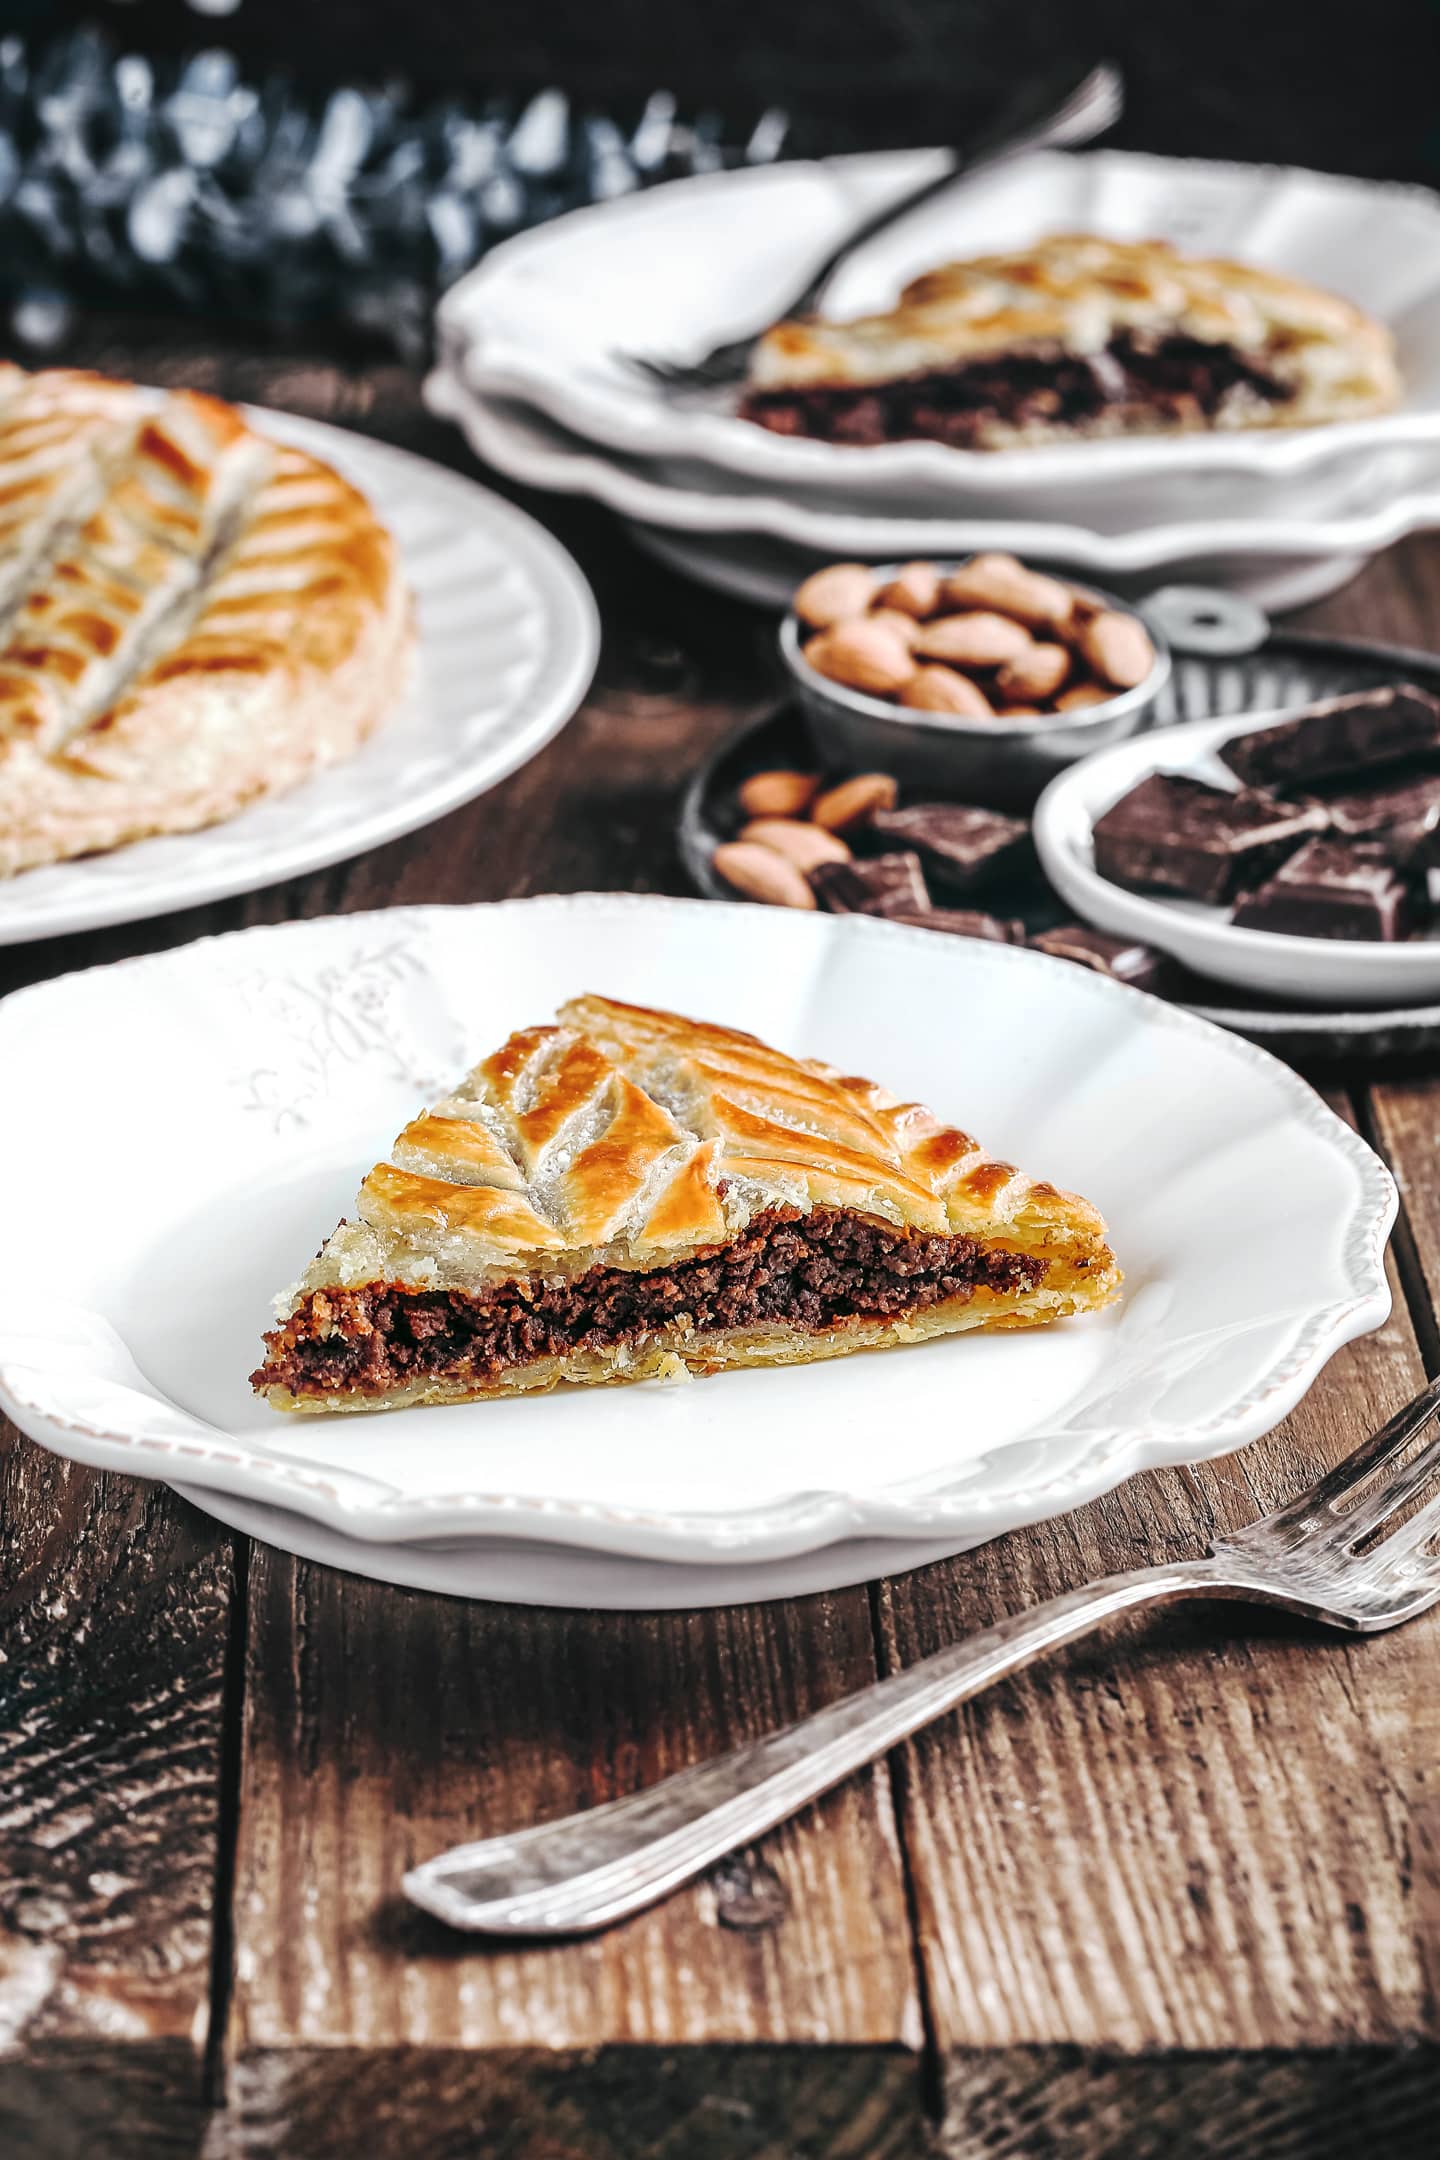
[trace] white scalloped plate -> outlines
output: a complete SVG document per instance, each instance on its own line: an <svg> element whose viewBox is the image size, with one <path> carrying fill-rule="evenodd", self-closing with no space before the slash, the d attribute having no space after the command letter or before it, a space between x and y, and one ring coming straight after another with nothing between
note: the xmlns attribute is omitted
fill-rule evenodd
<svg viewBox="0 0 1440 2160"><path fill-rule="evenodd" d="M764 494L714 471L693 476L702 484L677 485L660 467L602 452L514 400L480 397L437 369L425 385L431 409L459 424L479 458L524 485L591 497L654 532L684 536L671 549L694 556L703 544L741 539L760 555L768 542L801 552L805 563L790 576L787 593L812 563L852 557L873 560L964 554L991 547L1119 579L1167 574L1256 590L1267 578L1311 576L1306 598L1326 587L1327 565L1353 576L1361 560L1411 533L1440 525L1440 446L1328 470L1300 502L1268 484L1266 505L1250 514L1194 516L1190 482L1156 503L1154 520L1109 532L1095 527L1089 506L1073 506L1082 523L1040 521L1021 515L916 516L847 509L831 499Z"/></svg>
<svg viewBox="0 0 1440 2160"><path fill-rule="evenodd" d="M973 178L881 235L839 274L826 306L836 317L889 305L907 279L945 260L1016 246L1050 232L1091 230L1119 237L1168 237L1191 253L1227 255L1313 280L1360 303L1395 330L1408 396L1395 414L1314 429L1126 439L978 454L926 443L850 448L775 436L718 405L674 404L614 357L617 348L687 357L772 315L808 269L861 214L924 177L939 153L915 150L768 167L695 178L566 216L505 243L448 293L439 311L441 357L478 392L522 397L591 440L633 456L690 458L777 487L841 490L854 503L899 488L913 510L969 504L1050 496L1052 517L1060 492L1149 489L1220 474L1291 475L1336 458L1440 438L1440 199L1424 190L1290 169L1103 152L1037 154Z"/></svg>
<svg viewBox="0 0 1440 2160"><path fill-rule="evenodd" d="M1043 956L860 920L615 894L397 911L254 929L18 991L0 1007L0 1168L8 1235L0 1252L0 1402L23 1429L85 1462L298 1512L355 1542L512 1540L657 1562L751 1567L866 1538L960 1547L1086 1501L1143 1466L1207 1458L1259 1436L1288 1411L1340 1343L1381 1323L1389 1307L1382 1257L1396 1202L1386 1169L1302 1082L1255 1047L1150 999ZM968 1337L786 1370L342 1419L277 1417L246 1385L275 1290L296 1276L401 1122L506 1032L585 988L697 1011L880 1078L975 1129L995 1151L1084 1191L1105 1210L1128 1278L1124 1303L1103 1315L1030 1334ZM95 1045L130 1045L97 1079Z"/></svg>
<svg viewBox="0 0 1440 2160"><path fill-rule="evenodd" d="M417 605L421 672L415 695L353 757L209 830L155 839L0 881L0 944L24 942L168 913L290 878L350 857L431 822L493 786L537 753L575 711L591 678L598 649L598 618L587 583L565 550L528 516L470 479L406 452L338 428L265 409L248 408L255 426L327 460L362 489L396 537Z"/></svg>

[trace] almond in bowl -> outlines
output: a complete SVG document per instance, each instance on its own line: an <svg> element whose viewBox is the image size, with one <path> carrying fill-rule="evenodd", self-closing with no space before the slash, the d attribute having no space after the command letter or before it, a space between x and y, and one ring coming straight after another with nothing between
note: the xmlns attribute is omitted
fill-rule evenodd
<svg viewBox="0 0 1440 2160"><path fill-rule="evenodd" d="M1162 640L1132 607L1106 593L1034 569L1012 556L991 551L960 561L828 565L800 585L779 634L782 658L795 683L821 763L834 769L879 768L906 782L962 790L976 800L1028 804L1062 766L1139 728L1168 679L1171 661Z"/></svg>

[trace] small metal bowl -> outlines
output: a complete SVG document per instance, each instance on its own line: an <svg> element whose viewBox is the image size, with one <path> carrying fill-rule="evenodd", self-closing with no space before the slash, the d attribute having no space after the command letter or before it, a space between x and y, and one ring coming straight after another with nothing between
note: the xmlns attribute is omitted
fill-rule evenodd
<svg viewBox="0 0 1440 2160"><path fill-rule="evenodd" d="M1063 714L1022 721L980 720L916 710L846 688L808 667L801 650L801 625L792 610L778 633L781 658L795 686L819 760L828 770L884 770L908 787L938 788L984 805L1028 808L1057 773L1092 751L1140 731L1169 679L1172 665L1169 644L1154 620L1141 616L1155 649L1155 664L1143 683L1100 704ZM1066 580L1078 593L1110 610L1138 616L1134 605L1089 584ZM901 564L875 566L881 580L898 574ZM958 558L935 566L947 575L962 566Z"/></svg>

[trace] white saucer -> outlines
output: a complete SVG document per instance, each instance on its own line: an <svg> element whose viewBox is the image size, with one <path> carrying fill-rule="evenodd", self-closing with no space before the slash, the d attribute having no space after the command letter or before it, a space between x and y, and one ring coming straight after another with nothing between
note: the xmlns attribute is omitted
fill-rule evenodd
<svg viewBox="0 0 1440 2160"><path fill-rule="evenodd" d="M1187 774L1215 785L1237 785L1215 752L1227 739L1272 724L1281 714L1258 712L1239 723L1232 717L1187 723L1097 751L1051 781L1036 807L1033 826L1036 849L1047 879L1082 919L1106 931L1140 940L1171 954L1199 975L1253 992L1318 1007L1397 1008L1422 1006L1440 999L1440 930L1395 943L1292 936L1234 926L1229 909L1156 893L1134 892L1108 881L1094 866L1095 820L1148 775L1158 771Z"/></svg>

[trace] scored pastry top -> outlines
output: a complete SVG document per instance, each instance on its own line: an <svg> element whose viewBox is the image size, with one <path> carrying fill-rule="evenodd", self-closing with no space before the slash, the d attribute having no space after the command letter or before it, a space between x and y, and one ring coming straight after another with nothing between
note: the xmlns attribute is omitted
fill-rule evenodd
<svg viewBox="0 0 1440 2160"><path fill-rule="evenodd" d="M258 435L232 406L197 392L153 393L78 371L0 369L0 788L46 763L79 774L125 773L176 704L207 685L270 677L279 698L299 676L340 665L388 603L399 574L393 543L360 493L318 460Z"/></svg>
<svg viewBox="0 0 1440 2160"><path fill-rule="evenodd" d="M893 310L845 321L790 319L775 325L757 344L749 379L754 390L881 383L1027 347L1094 355L1122 332L1170 332L1267 356L1278 377L1329 375L1336 391L1342 369L1350 385L1346 401L1392 402L1399 388L1390 333L1358 307L1302 280L1227 260L1188 258L1163 241L1120 241L1087 234L1054 235L1022 249L942 265L909 283Z"/></svg>
<svg viewBox="0 0 1440 2160"><path fill-rule="evenodd" d="M1019 1250L1094 1243L1105 1226L1089 1203L1029 1178L923 1108L816 1061L793 1058L744 1033L586 995L562 1008L556 1025L523 1029L474 1069L452 1094L411 1122L361 1186L356 1219L342 1224L305 1277L303 1287L376 1278L452 1285L526 1273L571 1275L596 1264L652 1269L729 1238L764 1208L842 1208L908 1229L1002 1237Z"/></svg>

